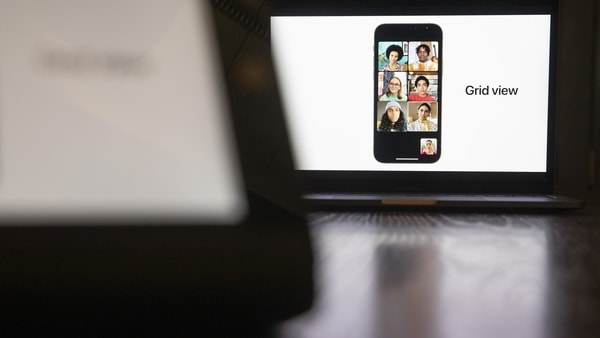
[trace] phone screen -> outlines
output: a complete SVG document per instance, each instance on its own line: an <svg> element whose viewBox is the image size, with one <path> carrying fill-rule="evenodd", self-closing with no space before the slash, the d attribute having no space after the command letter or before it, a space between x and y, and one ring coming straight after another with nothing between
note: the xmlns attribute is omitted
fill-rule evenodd
<svg viewBox="0 0 600 338"><path fill-rule="evenodd" d="M442 115L442 32L440 27L434 24L382 24L375 29L374 64L374 155L377 161L385 163L434 163L440 158L442 145L441 135Z"/></svg>

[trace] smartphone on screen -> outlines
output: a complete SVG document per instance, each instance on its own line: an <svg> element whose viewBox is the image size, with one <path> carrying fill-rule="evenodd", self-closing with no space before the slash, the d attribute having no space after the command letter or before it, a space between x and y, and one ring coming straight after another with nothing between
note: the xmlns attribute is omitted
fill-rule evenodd
<svg viewBox="0 0 600 338"><path fill-rule="evenodd" d="M433 163L440 159L442 147L441 131L442 125L442 66L443 62L442 45L442 29L436 24L382 24L375 29L374 64L374 155L377 161L384 163Z"/></svg>

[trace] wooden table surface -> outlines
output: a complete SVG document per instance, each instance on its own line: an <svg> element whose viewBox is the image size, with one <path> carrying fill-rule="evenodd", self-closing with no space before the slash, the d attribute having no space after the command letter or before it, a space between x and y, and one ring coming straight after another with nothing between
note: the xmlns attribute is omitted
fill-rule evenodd
<svg viewBox="0 0 600 338"><path fill-rule="evenodd" d="M315 248L316 298L311 311L286 322L277 331L279 337L342 337L346 338L379 337L600 337L600 218L591 207L581 211L552 214L524 213L418 212L314 213L309 218Z"/></svg>

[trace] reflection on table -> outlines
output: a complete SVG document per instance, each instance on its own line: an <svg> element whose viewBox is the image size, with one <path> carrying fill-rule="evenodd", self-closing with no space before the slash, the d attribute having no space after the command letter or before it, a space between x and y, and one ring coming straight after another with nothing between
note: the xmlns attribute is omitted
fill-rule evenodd
<svg viewBox="0 0 600 338"><path fill-rule="evenodd" d="M349 214L321 213L312 215L312 231L316 248L317 298L312 311L283 324L279 331L281 337L534 337L600 336L600 325L596 319L600 312L600 256L594 249L600 242L600 229L594 216L564 215L441 214L437 213L365 213Z"/></svg>

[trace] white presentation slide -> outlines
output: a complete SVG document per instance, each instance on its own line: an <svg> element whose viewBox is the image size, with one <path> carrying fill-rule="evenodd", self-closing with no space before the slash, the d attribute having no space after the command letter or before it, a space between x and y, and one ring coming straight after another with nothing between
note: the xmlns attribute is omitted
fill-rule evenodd
<svg viewBox="0 0 600 338"><path fill-rule="evenodd" d="M550 15L463 15L457 16L274 16L271 21L273 51L297 168L303 170L504 172L545 172L547 155L550 38ZM435 24L441 27L443 55L441 79L442 99L440 146L443 150L438 161L431 163L379 163L374 156L374 110L373 106L374 78L375 29L381 24L420 23Z"/></svg>

